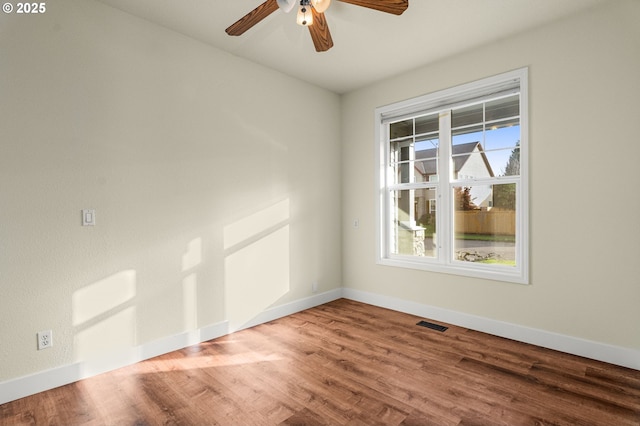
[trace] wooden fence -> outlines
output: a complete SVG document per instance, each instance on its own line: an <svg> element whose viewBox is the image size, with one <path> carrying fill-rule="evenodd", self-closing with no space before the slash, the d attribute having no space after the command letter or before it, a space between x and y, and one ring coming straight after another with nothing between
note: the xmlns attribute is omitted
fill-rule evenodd
<svg viewBox="0 0 640 426"><path fill-rule="evenodd" d="M511 210L501 210L494 209L490 210L481 210L455 211L455 233L493 235L515 235L516 223L515 211Z"/></svg>

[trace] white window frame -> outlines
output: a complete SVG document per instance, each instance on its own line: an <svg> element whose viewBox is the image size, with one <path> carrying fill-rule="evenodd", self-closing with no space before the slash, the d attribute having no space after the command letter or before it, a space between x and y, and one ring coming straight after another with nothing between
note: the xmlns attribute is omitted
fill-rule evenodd
<svg viewBox="0 0 640 426"><path fill-rule="evenodd" d="M375 108L376 171L376 197L378 204L376 211L376 263L383 265L416 269L523 284L529 284L529 234L528 109L528 68L516 70L389 105ZM388 123L416 115L448 110L490 98L510 90L520 92L520 177L500 176L500 184L517 182L516 207L516 267L509 267L459 261L452 259L454 239L453 232L453 203L449 188L457 183L449 173L450 147L447 140L440 138L440 169L441 176L438 189L437 215L438 243L441 249L437 258L390 254L391 212L389 194L390 178L388 174L389 150ZM441 118L440 134L450 137L451 130L447 121ZM479 185L485 183L481 178L473 183Z"/></svg>

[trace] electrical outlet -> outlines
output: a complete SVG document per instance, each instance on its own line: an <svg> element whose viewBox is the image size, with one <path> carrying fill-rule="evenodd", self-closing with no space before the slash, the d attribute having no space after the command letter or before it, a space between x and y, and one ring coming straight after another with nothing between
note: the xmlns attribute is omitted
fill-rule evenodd
<svg viewBox="0 0 640 426"><path fill-rule="evenodd" d="M313 282L312 280L312 292L315 293L318 291L318 282L314 280Z"/></svg>
<svg viewBox="0 0 640 426"><path fill-rule="evenodd" d="M50 347L53 345L52 334L52 330L45 330L47 331L42 331L37 333L37 342L38 350L42 350Z"/></svg>

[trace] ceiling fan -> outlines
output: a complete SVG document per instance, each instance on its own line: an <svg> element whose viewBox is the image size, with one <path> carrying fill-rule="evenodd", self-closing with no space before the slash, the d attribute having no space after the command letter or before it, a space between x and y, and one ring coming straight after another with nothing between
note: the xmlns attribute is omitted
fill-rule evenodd
<svg viewBox="0 0 640 426"><path fill-rule="evenodd" d="M267 17L278 9L286 13L290 12L298 4L297 24L307 26L317 52L327 51L334 45L324 13L330 5L330 0L267 0L230 26L225 30L228 35L239 36ZM408 7L408 0L337 0L343 2L397 15L401 15Z"/></svg>

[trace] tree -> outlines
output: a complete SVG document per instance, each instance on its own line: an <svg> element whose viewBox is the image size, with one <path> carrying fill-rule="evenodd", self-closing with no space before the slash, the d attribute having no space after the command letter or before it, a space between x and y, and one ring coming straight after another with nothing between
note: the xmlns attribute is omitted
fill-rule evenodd
<svg viewBox="0 0 640 426"><path fill-rule="evenodd" d="M493 186L493 207L508 210L515 210L516 206L516 186L513 182L508 184L498 184Z"/></svg>
<svg viewBox="0 0 640 426"><path fill-rule="evenodd" d="M513 149L509 158L506 166L504 175L509 176L520 175L520 141L518 141L515 148Z"/></svg>
<svg viewBox="0 0 640 426"><path fill-rule="evenodd" d="M470 192L471 188L469 187L455 187L455 193L454 191L455 199L455 207L457 211L463 211L474 210L478 208L472 201Z"/></svg>
<svg viewBox="0 0 640 426"><path fill-rule="evenodd" d="M516 206L516 188L515 184L501 184L493 186L493 207L509 210L515 210ZM520 141L518 141L515 148L512 151L505 168L505 176L516 176L520 174Z"/></svg>

